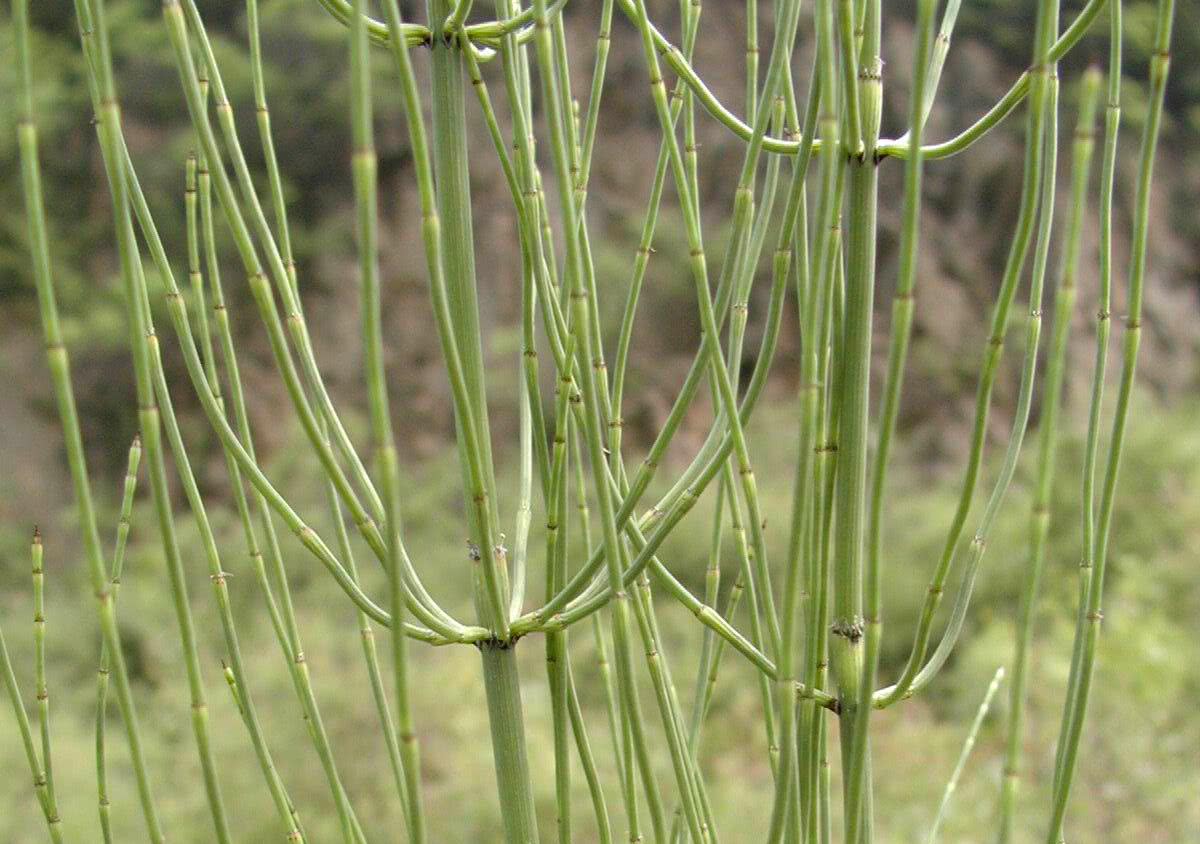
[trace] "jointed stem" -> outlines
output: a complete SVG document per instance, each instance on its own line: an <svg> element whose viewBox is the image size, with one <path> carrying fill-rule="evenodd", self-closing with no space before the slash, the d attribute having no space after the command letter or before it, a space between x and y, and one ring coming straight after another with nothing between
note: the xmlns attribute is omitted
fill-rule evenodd
<svg viewBox="0 0 1200 844"><path fill-rule="evenodd" d="M1076 294L1076 276L1092 151L1096 102L1101 74L1093 68L1084 77L1078 120L1076 126L1072 167L1072 191L1063 261L1055 297L1052 341L1046 376L1038 453L1038 466L1030 526L1030 550L1027 574L1021 597L1011 682L1007 742L1001 790L999 842L1008 844L1013 834L1021 759L1025 699L1033 625L1051 515L1051 497L1058 432L1058 421L1069 333Z"/></svg>
<svg viewBox="0 0 1200 844"><path fill-rule="evenodd" d="M1030 98L1026 132L1025 164L1021 203L1014 233L1004 270L999 295L992 313L991 327L976 395L975 417L967 466L958 504L924 601L912 650L897 684L874 693L874 705L882 708L910 695L913 690L931 679L938 666L923 666L932 632L933 621L975 494L982 461L992 391L1004 345L1011 309L1032 238L1043 187L1046 112L1050 86L1052 62L1051 43L1057 20L1057 3L1053 0L1043 0L1039 9L1039 35L1034 46L1035 84ZM972 561L980 559L986 540L986 526L990 526L1007 486L1003 471L980 527L971 544ZM1009 453L1015 467L1015 449L1023 433L1022 413L1018 411ZM1031 387L1033 362L1027 355L1023 389ZM969 573L959 594L968 600L973 584L973 574ZM949 635L943 638L943 645L952 645L957 630L952 622ZM960 623L965 606L960 599L955 614ZM941 660L949 655L949 647L939 647Z"/></svg>
<svg viewBox="0 0 1200 844"><path fill-rule="evenodd" d="M46 620L44 598L44 549L40 531L35 527L31 548L31 572L33 584L34 610L33 620L34 636L35 695L37 702L39 731L41 740L41 757L49 805L57 812L57 803L54 784L51 741L50 700L46 675L45 649L46 641Z"/></svg>
<svg viewBox="0 0 1200 844"><path fill-rule="evenodd" d="M210 743L209 720L192 617L169 496L161 436L161 419L153 382L156 342L148 317L140 259L133 228L118 105L107 36L104 0L97 0L89 7L86 0L77 3L81 33L95 32L95 59L88 62L93 102L113 207L137 389L139 422L148 463L148 472L164 551L170 591L178 625L190 697L193 731L200 759L207 799L217 840L230 841L227 818Z"/></svg>
<svg viewBox="0 0 1200 844"><path fill-rule="evenodd" d="M969 729L955 766L945 788L927 838L927 844L936 844L939 830L971 752L974 747L978 734L1005 673L1002 666L995 673L985 692L984 696Z"/></svg>
<svg viewBox="0 0 1200 844"><path fill-rule="evenodd" d="M977 123L945 143L923 141L960 2L949 0L935 41L936 0L918 0L907 134L883 140L881 0L816 0L814 64L802 113L793 68L801 0L773 0L771 55L760 69L760 3L746 2L744 122L723 105L693 67L701 2L679 0L679 48L651 22L646 0L601 0L587 106L574 97L565 0L495 0L496 20L468 25L474 0L426 0L426 25L403 22L398 0L383 0L384 23L369 18L370 0L319 0L349 30L351 146L370 460L357 449L319 369L306 319L267 98L258 0L246 0L251 85L270 208L259 193L197 0L163 0L164 19L199 150L186 164L187 292L180 290L121 130L103 0L74 0L113 210L143 442L133 448L111 572L101 552L52 284L33 123L27 0L13 0L21 99L18 133L39 303L103 636L95 737L101 832L111 842L104 726L109 670L113 672L150 839L164 841L146 770L114 612L139 456L144 449L182 649L195 737L216 841L230 841L166 467L168 449L197 529L222 628L226 682L289 841L306 834L265 741L240 651L222 559L171 400L134 220L153 264L192 389L221 447L252 571L333 799L344 842L367 842L342 783L314 694L275 520L278 516L351 600L390 769L410 842L442 834L427 829L410 687L409 640L479 647L505 841L515 844L539 840L515 648L524 635L545 633L558 841L578 839L581 820L571 814L573 754L582 765L601 842L614 839L574 673L568 627L591 616L629 839L714 844L719 837L698 751L726 645L744 655L755 676L773 785L768 842L828 843L832 828L829 715L839 716L843 828L848 844L874 841L870 713L924 689L947 663L962 630L988 539L1016 470L1034 394L1055 199L1057 64L1109 1L1112 50L1101 200L1101 311L1084 477L1084 562L1077 630L1054 775L1049 844L1059 844L1093 675L1114 496L1137 358L1144 281L1149 192L1166 77L1173 0L1161 0L1131 249L1130 298L1121 385L1098 506L1095 485L1111 298L1112 219L1121 58L1119 0L1090 0L1060 35L1058 0L1039 0L1031 67ZM983 354L963 486L897 683L879 691L888 478L914 317L923 168L982 139L1024 100L1028 107L1023 192ZM403 543L400 466L387 385L370 44L385 45L397 69L417 190L432 311L453 404L476 624L459 623L430 596ZM603 314L611 288L587 206L616 7L640 38L661 142L609 373ZM466 85L469 80L513 206L520 262L519 456L511 555L505 545L491 439L485 336L477 284ZM689 370L640 466L629 472L622 431L635 325L668 175L679 203L701 335ZM235 244L278 373L328 495L336 547L331 549L266 475L257 454L217 256L213 195ZM999 836L1012 837L1030 640L1047 534L1058 415L1091 149L1092 100L1084 99L1076 141L1071 208L1048 367L1027 576L1023 582ZM746 427L770 376L793 284L799 333L796 460L786 552L773 560ZM976 500L995 381L1029 252L1033 254L1019 392L1002 464L972 540L948 626L934 647L935 616ZM875 451L870 451L870 398L880 169L890 157L906 159L898 271ZM745 142L719 272L711 279L706 252L697 106ZM42 746L38 749L0 638L0 660L51 839L61 839L51 761L40 545L34 548L35 678ZM651 581L704 624L689 712L680 705ZM693 594L665 559L664 543L716 482L704 595ZM705 439L652 508L641 504L707 380L712 410ZM743 386L744 348L765 243L773 235L769 297L754 371ZM346 517L383 568L388 593L382 607L363 591ZM546 530L544 604L522 615L533 571L542 513ZM394 708L378 663L372 621L390 628ZM724 520L729 519L739 566L728 598L721 595ZM410 48L429 49L431 102L424 104ZM644 659L659 725L643 717L639 652ZM655 743L664 738L676 790L662 789ZM497 57L504 99L493 102L484 70ZM744 596L749 633L734 626ZM552 371L553 411L541 398Z"/></svg>
<svg viewBox="0 0 1200 844"><path fill-rule="evenodd" d="M1062 831L1095 664L1095 655L1102 617L1102 596L1117 482L1137 362L1143 301L1151 185L1169 66L1169 52L1174 10L1174 0L1159 0L1151 68L1150 110L1143 129L1130 254L1129 285L1123 365L1109 447L1108 459L1094 533L1095 547L1086 590L1086 601L1081 604L1080 625L1077 629L1078 657L1073 663L1068 689L1074 691L1064 705L1064 729L1059 738L1059 757L1052 801L1051 822L1046 841L1057 844Z"/></svg>
<svg viewBox="0 0 1200 844"><path fill-rule="evenodd" d="M38 752L32 730L8 651L2 629L0 629L0 676L3 680L17 724L35 792L47 825L48 832L54 844L60 844L64 840L62 834L62 822L49 789L46 772Z"/></svg>
<svg viewBox="0 0 1200 844"><path fill-rule="evenodd" d="M159 842L164 839L142 750L139 723L120 644L113 593L110 589L100 541L71 379L68 353L63 341L52 278L39 164L37 133L33 117L32 82L29 41L28 3L23 0L13 3L22 109L18 132L23 184L32 246L33 277L36 285L47 356L72 479L91 585L97 601L104 647L111 656L118 701L129 745L142 811L151 841ZM86 60L92 62L96 36L90 24L83 27ZM91 20L90 10L82 2L78 8ZM89 87L95 92L98 82L89 74ZM9 682L10 693L15 689L15 680ZM12 674L6 671L6 682ZM47 812L48 820L55 816Z"/></svg>
<svg viewBox="0 0 1200 844"><path fill-rule="evenodd" d="M97 688L95 730L95 744L98 812L104 841L109 844L113 841L110 816L110 804L107 785L106 742L107 701L112 660L108 651L107 643L102 641L97 676ZM135 437L129 451L109 580L114 606L121 582L126 548L131 526L131 516L141 455L140 437Z"/></svg>

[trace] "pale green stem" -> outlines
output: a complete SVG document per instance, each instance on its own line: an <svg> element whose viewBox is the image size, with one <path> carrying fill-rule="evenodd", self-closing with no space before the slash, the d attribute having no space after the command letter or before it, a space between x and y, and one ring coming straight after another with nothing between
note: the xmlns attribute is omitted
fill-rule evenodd
<svg viewBox="0 0 1200 844"><path fill-rule="evenodd" d="M133 353L138 399L138 415L166 565L169 585L182 647L182 656L189 689L192 728L200 760L206 796L217 841L230 841L228 822L210 739L209 716L202 679L195 631L174 524L161 437L161 420L153 383L153 336L143 304L144 284L140 274L140 257L133 228L123 152L120 116L108 42L104 0L96 0L90 9L91 27L81 24L83 31L94 27L97 58L88 68L97 76L93 90L98 96L95 104L100 140L113 207L120 266L128 316L129 342ZM87 6L86 0L80 0L79 7Z"/></svg>
<svg viewBox="0 0 1200 844"><path fill-rule="evenodd" d="M104 645L112 656L118 703L124 723L142 811L149 837L156 844L165 838L154 801L141 743L140 728L121 646L113 596L102 551L71 380L69 356L62 337L52 276L38 157L37 132L33 114L33 83L30 57L28 7L26 0L15 0L13 10L17 60L21 85L21 118L17 126L27 221L29 226L33 271L47 356L59 417L61 422L90 581L96 599ZM80 28L86 61L91 63L96 39L86 3L76 6L86 17ZM89 90L96 91L97 81L89 74Z"/></svg>
<svg viewBox="0 0 1200 844"><path fill-rule="evenodd" d="M1086 624L1087 593L1095 551L1095 484L1111 328L1113 205L1117 146L1121 115L1122 21L1122 2L1110 4L1108 95L1105 142L1100 189L1099 280L1095 356L1082 477L1082 552L1080 561L1076 628L1071 667L1059 734L1065 734L1073 717L1073 702L1077 689L1078 669L1084 637L1079 634ZM1060 741L1056 755L1054 781L1055 789L1061 776L1063 745Z"/></svg>
<svg viewBox="0 0 1200 844"><path fill-rule="evenodd" d="M1073 147L1072 190L1062 263L1055 295L1053 329L1044 390L1039 442L1037 471L1030 522L1030 546L1028 566L1018 612L1007 728L1007 742L1002 775L998 840L1003 844L1010 842L1014 833L1018 785L1020 780L1027 679L1037 601L1051 516L1051 500L1058 435L1058 421L1065 370L1068 339L1076 295L1076 277L1094 138L1095 111L1101 77L1098 69L1092 68L1084 76Z"/></svg>
<svg viewBox="0 0 1200 844"><path fill-rule="evenodd" d="M111 668L111 661L106 642L102 641L97 676L97 686L95 728L95 746L98 812L103 839L108 844L113 841L107 780L106 743L107 702ZM109 582L114 604L120 587L127 544L131 526L132 510L141 455L141 438L136 436L129 450L120 511L117 526Z"/></svg>
<svg viewBox="0 0 1200 844"><path fill-rule="evenodd" d="M47 829L52 841L56 844L63 842L62 823L49 790L46 774L41 760L38 756L37 746L13 668L2 629L0 629L0 672L14 713L32 780L34 789L47 825Z"/></svg>
<svg viewBox="0 0 1200 844"><path fill-rule="evenodd" d="M993 699L1003 679L1005 672L1003 666L996 671L987 689L970 727L951 775L944 790L927 838L927 844L935 844L940 827L946 816L948 809L968 760L976 742L979 732L990 708Z"/></svg>
<svg viewBox="0 0 1200 844"><path fill-rule="evenodd" d="M1032 238L1042 191L1046 110L1053 61L1049 46L1053 33L1051 21L1057 21L1057 4L1049 0L1039 8L1039 36L1034 48L1036 82L1030 99L1026 135L1026 148L1022 197L1015 230L1003 273L999 295L992 312L991 327L977 389L974 422L966 470L958 503L923 603L912 648L899 680L892 686L874 693L875 707L888 706L909 695L919 672L930 678L932 673L923 667L932 631L934 616L974 499L983 456L992 392L1002 354L1012 305ZM990 524L1002 496L1002 484L998 484L988 509L992 516L985 515L984 522ZM984 544L977 535L971 546L972 561L980 559ZM960 594L969 596L974 579L967 577ZM1024 429L1014 428L1013 441L1017 442ZM1032 372L1022 379L1023 386L1031 386ZM951 635L942 639L944 645L955 637ZM1033 363L1027 356L1025 370Z"/></svg>
<svg viewBox="0 0 1200 844"><path fill-rule="evenodd" d="M48 801L53 811L57 815L57 803L54 782L52 758L52 736L50 718L50 700L46 672L45 648L46 644L46 621L44 597L44 548L40 531L35 526L31 549L31 569L34 610L33 621L34 641L35 695L37 701L38 721L41 743L41 758L44 771Z"/></svg>
<svg viewBox="0 0 1200 844"><path fill-rule="evenodd" d="M1082 640L1079 660L1073 664L1071 687L1076 689L1074 697L1067 700L1065 708L1072 712L1069 727L1059 738L1061 771L1055 782L1049 831L1046 840L1051 844L1057 844L1062 832L1093 677L1101 623L1103 586L1111 531L1118 474L1128 421L1139 346L1144 288L1152 177L1161 123L1170 58L1169 53L1174 11L1174 0L1159 0L1150 76L1150 108L1143 130L1130 252L1129 285L1123 365L1095 531L1096 548L1088 585L1084 627L1075 634Z"/></svg>

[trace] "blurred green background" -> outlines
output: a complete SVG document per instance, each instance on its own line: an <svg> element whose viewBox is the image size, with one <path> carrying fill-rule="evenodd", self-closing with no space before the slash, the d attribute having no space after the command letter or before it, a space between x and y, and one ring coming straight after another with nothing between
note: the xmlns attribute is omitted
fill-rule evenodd
<svg viewBox="0 0 1200 844"><path fill-rule="evenodd" d="M1156 191L1141 375L1116 516L1101 659L1068 830L1070 842L1200 841L1200 646L1195 627L1200 614L1200 396L1200 229L1194 199L1200 186L1200 7L1180 3ZM95 840L91 693L99 645L56 418L41 349L16 161L11 28L0 16L0 390L0 616L32 704L32 639L27 544L35 522L46 537L49 647L58 791L70 839ZM888 515L885 677L893 677L905 657L920 600L958 491L988 304L995 291L1019 192L1020 119L1012 119L975 150L928 167L918 314ZM55 271L104 530L115 527L121 472L136 420L111 222L70 2L34 3L36 91ZM262 6L268 88L307 312L323 371L359 437L364 404L356 302L344 31L311 0L266 0ZM459 618L471 614L449 396L429 315L409 150L391 67L379 53L376 87L388 365L404 467L407 544L432 593ZM972 715L995 668L1008 662L1027 537L1031 460L1024 460L989 549L964 637L952 661L928 693L879 715L874 751L881 841L922 841ZM1074 329L1044 597L1038 615L1020 818L1025 841L1041 840L1075 608L1081 444L1093 345L1096 228L1092 200ZM168 835L176 842L210 840L158 537L141 490L119 611ZM335 840L336 817L244 555L220 455L168 338L163 348L178 410L221 543L256 698L282 772L315 841ZM371 840L397 840L399 819L348 603L298 543L285 546L313 678L344 778ZM498 816L477 657L472 650L415 647L412 682L432 827L438 842L498 841ZM618 13L594 170L590 217L608 339L614 339L658 144L636 36ZM110 24L130 151L177 269L184 253L183 161L193 142L156 2L112 0ZM514 222L492 148L470 103L481 298L501 490L515 491L519 266ZM624 414L631 462L658 429L697 343L682 224L667 197L636 333ZM701 753L725 841L761 840L771 789L752 673L728 656ZM968 0L962 13L929 134L944 138L988 108L1025 66L1032 2ZM218 754L239 842L275 840L280 833L219 668L222 648L197 536L179 504ZM227 243L222 254L260 448L271 476L303 513L323 513L316 478ZM751 428L772 545L783 554L794 443L795 324L787 322L775 374ZM1126 91L1118 183L1117 285L1123 281L1153 4L1126 3ZM1000 692L942 831L945 842L991 841L1007 693ZM709 0L695 63L718 96L741 113L743 4ZM41 841L44 835L8 707L0 709L0 842ZM552 760L541 640L531 637L519 650L543 836L553 832ZM248 152L257 150L241 4L202 2ZM702 115L700 133L707 236L721 250L739 143ZM910 2L887 3L884 133L903 131L913 11ZM887 303L895 277L901 168L882 170L877 351L886 348ZM702 591L711 501L703 501L665 549L665 560L693 590ZM589 633L572 635L578 678L605 777L614 777ZM663 633L687 708L699 631L691 617L661 599ZM120 729L113 726L110 779L119 841L143 838ZM578 93L586 91L598 4L577 0L567 7ZM1107 53L1101 27L1063 63L1063 126L1072 126L1079 71ZM994 458L1010 427L1019 355L1010 348L997 387L989 454ZM701 408L688 420L662 476L671 479L704 436L708 420ZM587 796L577 771L578 841L592 840ZM675 2L648 4L667 32L678 31ZM755 349L764 288L758 285L746 349ZM796 66L805 80L810 42L806 28ZM665 744L657 737L664 789L671 790ZM510 523L515 494L501 502Z"/></svg>

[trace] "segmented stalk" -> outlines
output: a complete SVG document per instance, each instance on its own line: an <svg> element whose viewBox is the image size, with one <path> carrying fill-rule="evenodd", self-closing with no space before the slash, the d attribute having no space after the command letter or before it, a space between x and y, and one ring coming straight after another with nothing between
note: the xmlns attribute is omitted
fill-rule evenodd
<svg viewBox="0 0 1200 844"><path fill-rule="evenodd" d="M1084 75L1073 147L1071 194L1065 246L1054 303L1053 333L1047 366L1039 438L1037 472L1030 523L1030 551L1018 614L1007 728L1007 741L1001 789L999 839L1004 844L1012 839L1022 752L1025 694L1036 605L1051 518L1051 498L1058 434L1058 423L1070 325L1073 317L1080 243L1092 154L1096 104L1100 81L1099 70L1092 68Z"/></svg>
<svg viewBox="0 0 1200 844"><path fill-rule="evenodd" d="M177 622L190 698L192 727L203 774L206 796L217 841L230 841L227 815L220 787L216 761L211 749L209 716L203 684L195 632L168 488L162 439L162 420L155 394L153 357L156 340L148 323L139 251L133 228L121 136L120 115L109 52L104 0L96 0L90 10L98 50L95 65L89 69L98 77L94 88L100 97L95 104L101 145L116 224L116 236L124 288L139 407L138 417L147 461L147 467L167 570L169 587Z"/></svg>
<svg viewBox="0 0 1200 844"><path fill-rule="evenodd" d="M983 456L992 392L1004 346L1012 305L1033 236L1042 191L1046 108L1054 58L1051 45L1057 19L1057 3L1053 0L1043 0L1039 6L1038 33L1034 47L1034 84L1030 98L1026 132L1026 147L1021 202L997 300L992 311L991 326L977 388L971 444L959 500L922 607L912 649L899 679L894 685L875 693L875 707L888 706L908 695L925 661L935 613L974 499ZM983 521L990 524L1002 496L1002 484L998 484ZM972 560L982 555L984 544L978 533L971 544ZM961 594L968 595L974 579L969 575ZM1032 371L1028 377L1022 376L1022 386L1031 384ZM1014 427L1014 442L1024 429ZM1032 363L1027 354L1026 371Z"/></svg>
<svg viewBox="0 0 1200 844"><path fill-rule="evenodd" d="M46 674L45 648L46 644L46 621L44 597L44 548L40 530L35 526L31 547L31 571L34 608L33 621L34 644L35 695L37 702L38 722L41 744L41 757L46 785L47 796L51 806L56 806L52 759L50 711L50 700Z"/></svg>
<svg viewBox="0 0 1200 844"><path fill-rule="evenodd" d="M1127 426L1138 355L1144 290L1151 186L1170 60L1169 52L1174 12L1174 0L1159 0L1150 77L1150 108L1143 128L1130 253L1127 311L1122 369L1109 444L1109 451L1095 525L1095 553L1089 573L1083 625L1075 633L1081 644L1078 661L1073 662L1068 688L1074 688L1074 695L1067 700L1064 709L1070 713L1069 726L1059 735L1060 769L1053 791L1050 825L1046 839L1049 844L1058 844L1074 774L1083 722L1090 694L1101 622L1103 589L1118 475Z"/></svg>
<svg viewBox="0 0 1200 844"><path fill-rule="evenodd" d="M110 814L110 802L107 785L106 741L107 703L111 666L111 660L106 641L102 641L97 676L97 685L95 727L95 746L98 812L103 839L108 844L113 841ZM109 587L115 607L123 573L125 554L131 527L132 509L137 483L141 454L140 436L136 436L129 450L109 579Z"/></svg>
<svg viewBox="0 0 1200 844"><path fill-rule="evenodd" d="M29 43L28 4L23 0L15 0L13 7L22 107L18 133L26 211L32 247L33 269L49 366L65 442L92 587L97 600L103 641L112 657L117 683L117 694L128 741L143 815L151 841L159 842L164 838L151 789L141 745L139 724L121 649L113 596L109 590L70 375L69 357L62 336L52 278L39 166L37 132L33 115L32 74ZM86 18L80 28L88 66L97 61L95 51L106 54L107 42L90 26L91 10L82 2L76 10ZM95 95L99 85L93 74L88 75L90 91ZM15 689L15 681L10 683L10 691ZM48 820L56 815L49 811Z"/></svg>
<svg viewBox="0 0 1200 844"><path fill-rule="evenodd" d="M49 835L55 844L63 842L62 822L49 787L46 773L38 752L37 746L8 651L2 628L0 628L0 670L18 727L35 794L46 822Z"/></svg>
<svg viewBox="0 0 1200 844"><path fill-rule="evenodd" d="M701 2L679 0L679 48L650 19L646 0L602 0L586 105L574 96L565 0L495 0L496 20L470 23L474 0L426 0L426 25L403 22L398 0L384 0L384 22L369 18L370 0L318 0L348 31L351 151L370 460L355 445L320 371L307 325L268 106L258 0L246 0L250 78L268 197L251 171L215 52L195 0L163 0L164 22L199 149L186 163L187 296L180 290L122 134L103 0L75 0L80 36L113 209L143 441L132 448L111 572L100 550L66 356L55 306L33 126L27 0L13 0L22 106L18 129L39 303L103 637L95 721L101 833L112 841L105 745L107 679L112 669L150 839L166 838L154 808L114 613L141 448L145 450L215 841L231 841L210 726L168 479L163 434L197 528L223 631L223 675L289 841L304 840L304 828L268 749L242 662L222 560L172 403L133 221L154 265L190 384L221 447L254 577L332 796L344 842L367 842L340 777L310 678L275 521L278 517L353 603L372 696L409 841L443 835L427 827L410 691L408 641L475 645L480 650L504 840L517 844L539 840L515 647L526 634L545 633L558 841L584 835L570 805L574 755L587 783L599 840L614 838L575 680L569 627L591 618L629 841L716 843L719 836L698 750L726 645L748 660L758 689L772 783L768 842L829 843L837 809L848 843L875 840L871 712L924 690L948 661L963 628L987 542L1018 465L1038 374L1044 276L1051 248L1057 147L1057 63L1084 34L1107 0L1089 0L1060 35L1058 0L1039 0L1031 66L977 122L941 144L924 139L960 2L949 0L935 40L935 0L919 0L907 134L882 139L881 0L816 0L816 55L802 115L791 67L802 13L800 0L774 0L771 54L760 74L758 2L746 2L744 121L720 101L693 66ZM963 485L898 682L876 690L882 635L887 470L894 444L914 311L923 168L985 139L1022 101L1027 104L1023 191L983 353ZM387 386L370 45L385 46L399 75L435 327L451 391L477 624L459 623L430 596L403 542L400 469ZM1059 844L1092 680L1116 484L1138 354L1150 185L1165 84L1173 0L1161 0L1134 223L1122 378L1098 503L1095 479L1111 300L1112 215L1120 85L1121 4L1109 0L1112 51L1101 200L1101 310L1085 466L1080 610L1052 786L1049 844ZM614 283L592 242L588 197L617 6L640 38L661 142L609 373L603 306ZM512 202L521 273L516 509L511 553L500 527L487 382L491 377L475 265L466 82L470 83ZM664 422L636 470L628 462L622 416L638 309L669 174L679 205L702 336ZM239 255L272 358L325 489L336 538L331 548L265 474L255 448L217 256L213 194ZM1017 641L999 835L1011 837L1032 624L1046 540L1055 444L1091 142L1081 127L1076 140L1071 210L1058 292ZM795 287L799 340L795 471L785 553L774 560L746 429L773 367L790 285ZM875 449L869 443L879 170L891 158L906 159L898 274ZM1029 252L1033 253L1019 390L1003 461L969 547L959 549L982 474L992 393ZM1 637L0 660L51 839L61 839L52 775L40 545L34 548L34 670L41 744L34 738ZM697 109L730 132L742 154L719 272L709 277ZM651 581L703 625L690 711L681 706ZM691 592L662 549L707 491L716 502L702 596ZM707 379L713 409L703 441L652 506L642 504ZM775 232L758 357L744 384L744 344L764 247ZM360 581L346 518L385 570L387 599L377 605ZM532 567L533 524L546 516L544 604L522 615ZM967 557L947 626L934 648L934 619L959 552ZM932 841L1001 675L995 676L929 833ZM394 712L378 664L372 622L390 628ZM842 804L832 804L829 716L839 716ZM733 533L738 575L722 601L724 519ZM489 94L485 63L497 57L508 114ZM542 402L544 347L556 385L553 413ZM411 47L430 51L429 77L415 70ZM649 679L657 725L643 713L642 690ZM781 208L778 182L786 165L792 174ZM660 782L664 748L675 790ZM1093 108L1084 99L1079 126L1091 125ZM748 634L734 625L743 600ZM580 535L568 536L573 504Z"/></svg>

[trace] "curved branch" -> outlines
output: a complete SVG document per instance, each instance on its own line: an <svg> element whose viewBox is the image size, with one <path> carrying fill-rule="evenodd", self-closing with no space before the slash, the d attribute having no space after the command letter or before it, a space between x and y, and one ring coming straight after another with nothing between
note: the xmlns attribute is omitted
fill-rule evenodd
<svg viewBox="0 0 1200 844"><path fill-rule="evenodd" d="M497 50L503 37L519 30L522 42L532 34L533 10L532 6L512 18L504 21L492 21L461 27L453 27L466 33L471 44L491 50ZM423 25L412 23L402 23L401 28L407 46L428 46L433 37L430 29ZM333 18L348 27L355 11L347 0L316 0ZM368 17L367 22L368 38L371 43L378 46L385 46L390 43L391 36L387 23ZM567 0L557 0L546 9L548 14L558 13L566 4Z"/></svg>
<svg viewBox="0 0 1200 844"><path fill-rule="evenodd" d="M957 136L942 142L922 147L923 157L927 159L947 158L965 150L1002 122L1028 94L1031 80L1030 70L1026 70L1018 78L1003 97L986 113L973 124ZM1057 62L1080 40L1109 0L1090 0L1076 18L1051 47L1048 54L1048 62ZM880 142L878 154L904 158L907 153L907 133L899 139Z"/></svg>
<svg viewBox="0 0 1200 844"><path fill-rule="evenodd" d="M691 66L680 49L675 46L648 20L646 24L656 49L675 74L688 86L709 114L723 124L739 138L748 141L754 136L754 130L720 102ZM802 147L801 139L795 138L788 140L767 136L763 140L763 149L777 154L796 155ZM635 26L641 27L642 23L632 0L620 0L622 10ZM820 141L814 144L814 149L819 149Z"/></svg>
<svg viewBox="0 0 1200 844"><path fill-rule="evenodd" d="M707 112L740 139L747 141L753 136L753 128L725 106L707 86L679 49L675 46L651 23L649 27L656 49L670 68L690 89ZM933 160L947 158L964 151L1002 122L1029 93L1030 72L1023 72L999 101L972 125L951 139L922 147L923 158ZM1051 47L1048 60L1056 61L1066 54L1084 35L1108 0L1090 0L1076 18ZM472 43L497 50L501 36L526 26L532 19L531 9L527 10L507 21L483 23L466 27L465 31ZM785 139L768 136L763 139L763 148L773 154L798 155L802 145L802 138ZM880 141L876 154L904 159L908 154L906 135L896 139ZM416 24L405 24L404 29L408 46L427 45L432 37L429 28ZM343 24L348 24L351 10L347 0L318 0L322 7ZM371 43L386 44L389 38L386 25L372 19L367 22ZM620 0L622 11L629 17L637 14L631 0ZM558 0L550 9L561 9L567 0ZM813 141L813 152L820 150L821 140Z"/></svg>
<svg viewBox="0 0 1200 844"><path fill-rule="evenodd" d="M316 0L333 18L348 27L354 13L350 3L345 0ZM408 46L419 46L428 44L433 36L427 27L417 24L407 23L401 25ZM375 45L386 45L391 37L386 23L368 17L367 23L369 40Z"/></svg>

